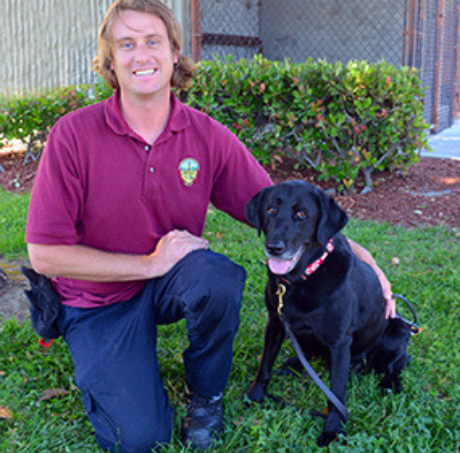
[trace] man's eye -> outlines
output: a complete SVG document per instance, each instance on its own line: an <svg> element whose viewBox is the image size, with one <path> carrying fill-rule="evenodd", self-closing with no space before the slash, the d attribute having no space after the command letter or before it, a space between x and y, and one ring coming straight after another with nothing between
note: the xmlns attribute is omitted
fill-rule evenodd
<svg viewBox="0 0 460 453"><path fill-rule="evenodd" d="M297 219L302 220L306 219L308 218L308 214L304 211L297 211L295 215Z"/></svg>
<svg viewBox="0 0 460 453"><path fill-rule="evenodd" d="M155 40L150 40L149 42L149 46L153 47L157 45L157 41Z"/></svg>
<svg viewBox="0 0 460 453"><path fill-rule="evenodd" d="M129 50L133 48L133 44L128 42L126 42L121 45L121 47L122 49Z"/></svg>

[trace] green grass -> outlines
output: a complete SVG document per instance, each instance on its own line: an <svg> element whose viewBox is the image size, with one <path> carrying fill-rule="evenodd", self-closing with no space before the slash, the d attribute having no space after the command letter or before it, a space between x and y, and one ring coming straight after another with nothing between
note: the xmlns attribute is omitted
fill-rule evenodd
<svg viewBox="0 0 460 453"><path fill-rule="evenodd" d="M0 186L0 256L6 259L26 258L26 250L24 242L24 232L26 221L27 212L30 196L29 194L25 195L14 194L4 191Z"/></svg>
<svg viewBox="0 0 460 453"><path fill-rule="evenodd" d="M309 415L309 409L324 409L326 399L308 378L281 377L274 375L269 390L296 407L281 406L269 400L260 405L249 406L243 405L242 398L255 374L262 349L266 314L262 295L265 277L261 240L254 231L211 209L205 235L210 239L213 250L227 254L233 260L245 266L248 273L241 325L235 344L235 357L230 380L225 396L226 433L213 451L220 452L415 452L459 452L460 438L460 337L459 330L460 308L460 244L454 233L444 228L410 230L371 222L351 221L344 233L370 250L393 284L394 292L403 294L416 306L423 332L412 339L410 350L413 360L403 376L403 391L401 395L383 394L377 386L379 379L375 375L351 376L348 395L349 422L347 444L336 442L326 450L318 448L315 442L322 429L322 421ZM86 418L78 390L73 383L71 358L65 344L58 339L49 350L37 347L37 338L27 322L22 325L9 321L0 327L0 404L13 412L13 419L0 419L0 452L98 452L91 426ZM161 328L158 349L163 378L176 411L176 427L185 411L183 399L184 373L181 352L186 346L186 332L183 322ZM19 222L4 221L22 237L26 197L11 198L8 202ZM70 395L40 402L43 390L56 387L70 390ZM186 452L179 442L177 428L173 440L163 452ZM292 349L286 341L276 365L292 355ZM9 256L19 256L25 251L16 245L9 247ZM320 363L314 363L315 368L328 383L328 374ZM394 257L399 258L399 266L391 264Z"/></svg>

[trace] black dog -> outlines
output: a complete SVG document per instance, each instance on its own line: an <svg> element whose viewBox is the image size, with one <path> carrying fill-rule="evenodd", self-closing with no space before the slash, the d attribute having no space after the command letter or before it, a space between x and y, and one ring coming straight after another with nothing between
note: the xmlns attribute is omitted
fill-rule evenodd
<svg viewBox="0 0 460 453"><path fill-rule="evenodd" d="M398 375L409 362L407 348L411 334L410 326L398 318L385 320L385 302L379 280L370 266L359 260L352 251L346 238L339 233L348 221L347 215L332 198L313 185L299 181L291 181L264 189L251 199L245 207L245 214L249 222L265 235L265 251L268 258L268 280L265 291L265 300L269 315L265 333L265 341L262 359L255 379L247 394L250 400L260 402L264 399L272 368L286 335L286 331L278 313L279 300L276 294L279 284L283 283L287 290L284 299L283 316L287 319L306 357L321 356L330 364L330 387L341 403L345 404L347 383L350 365L365 366L385 375L380 385L398 392L402 389ZM340 434L345 434L343 426L345 422L335 406L330 403L322 434L318 439L319 446L326 446Z"/></svg>

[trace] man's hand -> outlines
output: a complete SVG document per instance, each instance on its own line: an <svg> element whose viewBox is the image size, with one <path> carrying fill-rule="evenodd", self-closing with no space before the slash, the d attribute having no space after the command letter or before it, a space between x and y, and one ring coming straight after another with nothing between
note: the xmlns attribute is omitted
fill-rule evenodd
<svg viewBox="0 0 460 453"><path fill-rule="evenodd" d="M385 316L388 320L388 318L392 318L396 316L396 303L392 292L390 283L383 272L379 269L377 273L382 289L385 301Z"/></svg>
<svg viewBox="0 0 460 453"><path fill-rule="evenodd" d="M154 252L149 256L152 266L153 277L157 277L165 275L176 264L187 255L192 252L201 249L209 249L209 242L204 238L195 236L186 231L173 230L160 239Z"/></svg>

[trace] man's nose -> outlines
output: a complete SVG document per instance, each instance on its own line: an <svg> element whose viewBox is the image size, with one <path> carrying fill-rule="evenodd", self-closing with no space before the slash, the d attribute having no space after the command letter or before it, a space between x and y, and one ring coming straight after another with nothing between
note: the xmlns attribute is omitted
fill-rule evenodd
<svg viewBox="0 0 460 453"><path fill-rule="evenodd" d="M146 61L149 59L150 55L149 56L149 51L145 45L141 44L139 45L138 45L136 49L135 56L136 61L141 62Z"/></svg>

